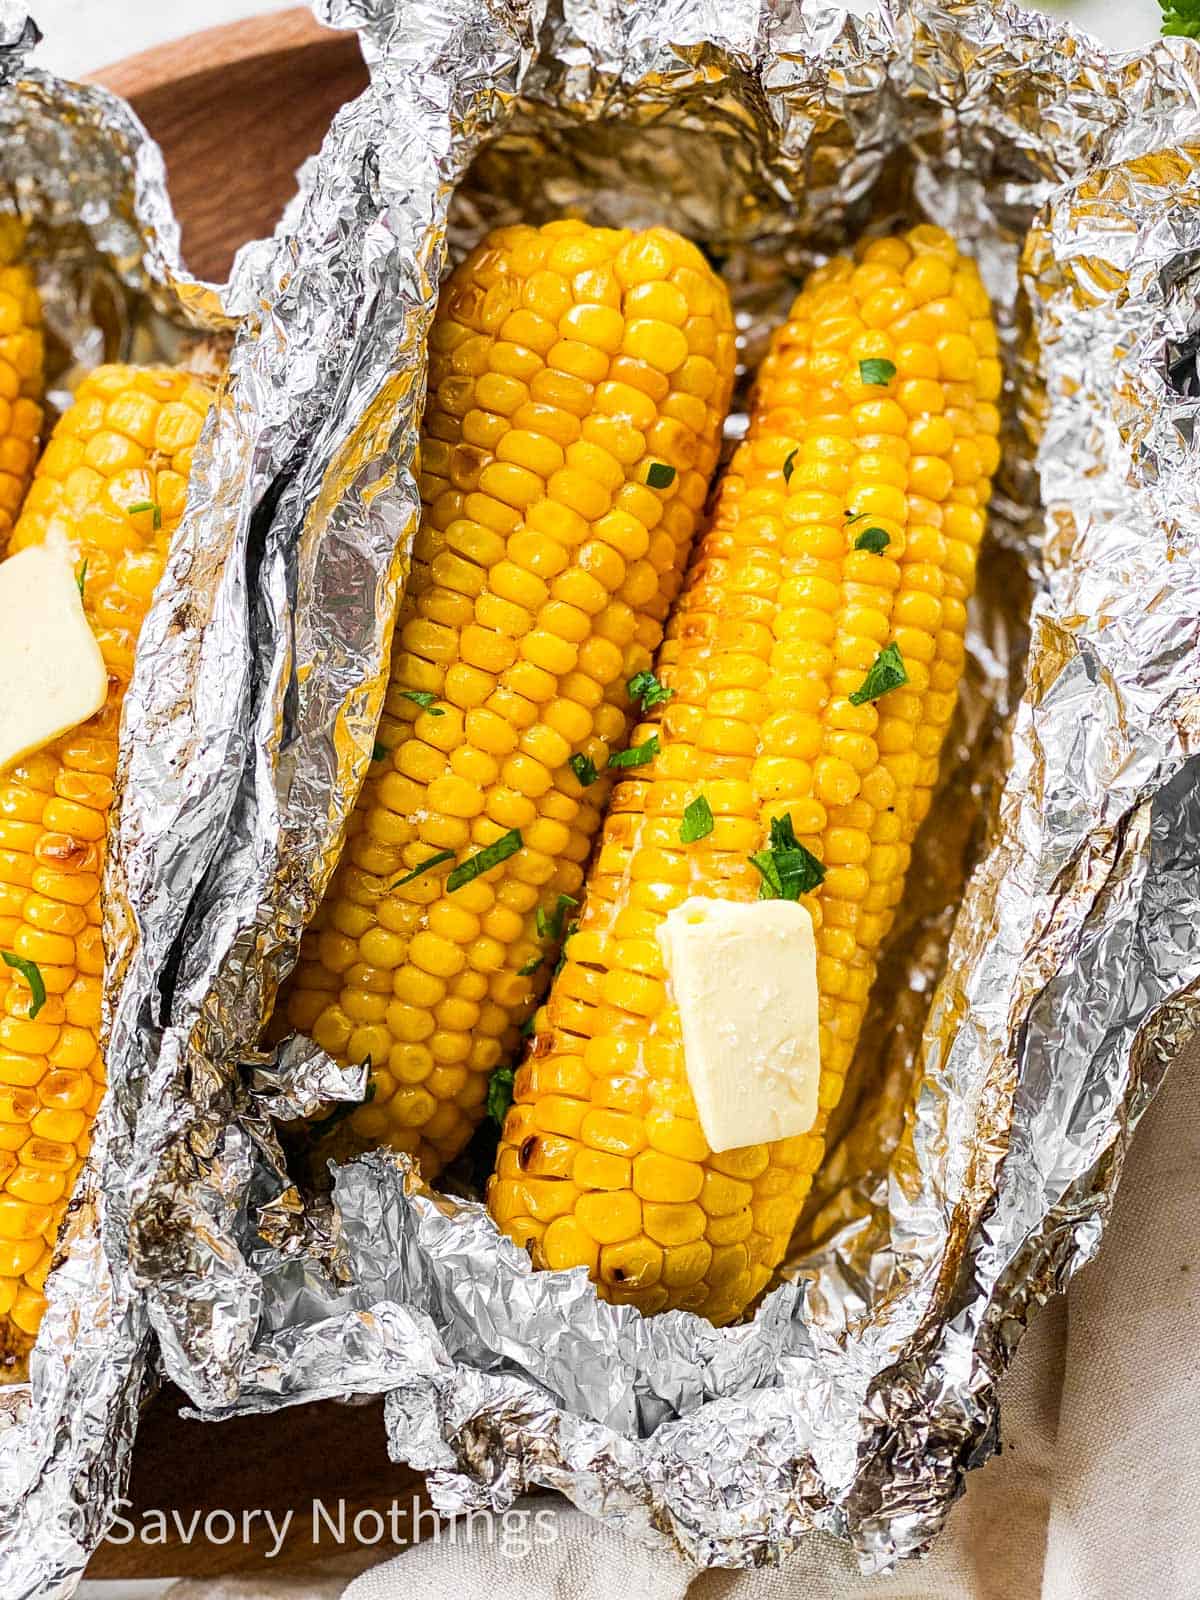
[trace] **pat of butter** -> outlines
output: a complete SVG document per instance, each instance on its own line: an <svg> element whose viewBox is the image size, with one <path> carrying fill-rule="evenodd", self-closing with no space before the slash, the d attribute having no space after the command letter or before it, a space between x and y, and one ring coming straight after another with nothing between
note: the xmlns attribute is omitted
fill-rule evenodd
<svg viewBox="0 0 1200 1600"><path fill-rule="evenodd" d="M0 773L94 715L106 702L108 685L106 668L98 645L85 616L69 545L64 541L30 547L0 562Z"/></svg>
<svg viewBox="0 0 1200 1600"><path fill-rule="evenodd" d="M741 904L695 896L671 910L657 931L680 1019L687 1076L705 1138L714 1153L803 1134L812 1127L817 1115L820 1071L816 950L811 915L800 903L776 899Z"/></svg>

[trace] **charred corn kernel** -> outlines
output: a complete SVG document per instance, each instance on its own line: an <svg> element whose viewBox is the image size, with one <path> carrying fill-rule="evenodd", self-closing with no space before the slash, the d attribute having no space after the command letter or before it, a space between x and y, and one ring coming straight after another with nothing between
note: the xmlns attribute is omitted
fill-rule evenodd
<svg viewBox="0 0 1200 1600"><path fill-rule="evenodd" d="M573 1127L570 1169L555 1180L573 1199L555 1223L553 1266L586 1265L602 1296L642 1308L689 1307L722 1324L740 1315L782 1257L822 1153L824 1128L850 1065L882 941L900 898L914 832L927 808L962 666L965 613L990 485L999 376L987 337L987 300L974 266L940 230L923 227L832 262L810 278L760 368L750 429L734 457L660 653L657 673L674 691L658 726L659 755L617 787L591 871L578 931L549 993L531 1066L519 1073L487 1198L496 1221L515 1238L531 1240L535 1265L552 1264L520 1184L521 1131L552 1098L556 1128ZM750 862L772 818L784 815L825 868L823 883L804 899L817 928L821 1066L818 1122L806 1136L714 1155L707 1148L688 1089L679 1022L662 979L655 931L666 912L692 894L754 900L761 880ZM646 286L624 348L652 324L678 326L656 255L634 252L616 264ZM885 644L900 646L909 684L859 706L850 700ZM710 834L687 846L678 837L685 804L702 792L714 816ZM885 354L897 370L884 384L867 382L858 363ZM889 534L882 552L853 547L868 520ZM572 1101L586 1109L574 1127L567 1110Z"/></svg>
<svg viewBox="0 0 1200 1600"><path fill-rule="evenodd" d="M106 817L112 796L121 704L136 639L183 506L181 497L161 487L168 476L183 483L211 396L208 387L175 369L107 366L88 376L52 434L9 543L15 553L59 531L71 541L82 578L83 601L109 671L109 701L95 717L0 776L0 819L20 817L27 831L0 860L0 913L13 912L0 946L37 963L48 999L32 1019L28 984L6 966L0 989L0 1149L15 1151L16 1161L0 1184L0 1240L21 1242L15 1251L0 1249L0 1299L10 1302L0 1347L19 1363L38 1327L45 1272L105 1079L99 1044L99 991L103 961L99 925ZM4 310L4 272L0 270L0 319ZM5 358L0 338L0 387ZM130 511L141 504L160 511Z"/></svg>
<svg viewBox="0 0 1200 1600"><path fill-rule="evenodd" d="M31 268L22 261L25 238L24 226L13 216L0 216L0 560L8 551L9 538L31 480L43 421L43 342L40 298Z"/></svg>
<svg viewBox="0 0 1200 1600"><path fill-rule="evenodd" d="M343 1061L370 1059L394 1079L338 1131L351 1145L385 1141L417 1153L428 1178L461 1149L482 1112L485 1078L548 982L556 951L546 924L562 927L558 896L576 894L607 786L602 777L581 802L571 757L584 753L603 774L609 752L628 740L626 648L636 635L648 660L677 589L716 457L733 377L733 327L725 290L688 244L663 228L636 233L563 222L503 230L479 247L445 285L430 342L429 398L422 447L422 528L396 627L381 756L368 773L347 847L280 1007L279 1022L302 1030ZM446 847L461 861L512 828L522 831L522 848L473 883L450 892L448 861L405 884L398 881ZM551 1222L545 1200L531 1229L554 1260L576 1248L595 1266L597 1244L585 1230ZM601 1185L629 1183L629 1155L643 1147L603 1124ZM427 982L455 983L481 976L490 1006L439 1006ZM356 1001L382 975L395 999L383 1015L393 1048L379 1051L379 1018L363 1014ZM691 357L684 329L696 315L712 323L704 361ZM673 483L655 490L645 486L651 463L673 470ZM531 975L519 972L539 952L549 958ZM670 402L687 397L692 408L675 415ZM530 1171L521 1169L522 1197L529 1197ZM434 698L421 709L405 695Z"/></svg>

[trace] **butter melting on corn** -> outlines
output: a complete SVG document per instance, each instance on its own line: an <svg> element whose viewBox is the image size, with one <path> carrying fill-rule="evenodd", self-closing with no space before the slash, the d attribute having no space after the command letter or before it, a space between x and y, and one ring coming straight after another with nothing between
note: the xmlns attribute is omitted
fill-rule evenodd
<svg viewBox="0 0 1200 1600"><path fill-rule="evenodd" d="M705 1139L714 1153L805 1134L817 1119L820 1069L816 948L811 914L801 903L774 898L745 904L694 896L671 910L656 931L680 1018L687 1078Z"/></svg>

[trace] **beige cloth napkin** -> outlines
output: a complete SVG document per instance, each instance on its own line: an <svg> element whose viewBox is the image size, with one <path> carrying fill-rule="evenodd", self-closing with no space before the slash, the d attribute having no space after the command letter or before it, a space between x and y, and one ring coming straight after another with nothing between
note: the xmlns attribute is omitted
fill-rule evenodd
<svg viewBox="0 0 1200 1600"><path fill-rule="evenodd" d="M462 1600L869 1600L1196 1600L1200 1595L1200 1133L1200 1047L1178 1061L1136 1137L1100 1260L1074 1279L1068 1296L1045 1309L1028 1332L1002 1391L1003 1454L973 1476L931 1558L886 1578L864 1579L841 1545L816 1534L781 1569L766 1573L697 1572L672 1557L645 1553L559 1501L530 1502L527 1515L545 1508L544 1541L507 1558L480 1530L457 1530L454 1542L426 1542L357 1577L343 1590L334 1578L284 1591L293 1600ZM249 1585L222 1587L220 1600L274 1600L282 1591ZM195 1591L179 1586L168 1600L188 1600Z"/></svg>

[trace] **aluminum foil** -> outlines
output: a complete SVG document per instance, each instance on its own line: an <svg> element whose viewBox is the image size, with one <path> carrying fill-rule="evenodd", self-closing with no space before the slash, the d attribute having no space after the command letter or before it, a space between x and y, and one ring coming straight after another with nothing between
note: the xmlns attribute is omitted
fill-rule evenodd
<svg viewBox="0 0 1200 1600"><path fill-rule="evenodd" d="M1116 58L1060 23L988 0L901 3L869 23L787 0L647 0L635 9L589 0L325 0L324 20L359 27L372 83L335 121L277 240L241 260L223 314L244 310L227 392L199 448L190 511L144 638L126 717L109 891L108 1056L113 1089L41 1341L43 1411L7 1476L13 1508L0 1528L0 1586L6 1596L63 1592L110 1510L152 1328L164 1369L212 1419L335 1395L384 1393L392 1454L425 1470L444 1510L503 1505L534 1485L559 1489L592 1513L707 1564L748 1565L781 1559L814 1526L848 1540L869 1569L927 1549L964 1479L998 1444L997 1382L1032 1311L1096 1251L1130 1133L1174 1052L1195 1028L1200 967L1200 598L1197 487L1200 54L1182 41ZM427 330L443 265L494 221L570 210L613 223L664 221L691 233L725 263L749 366L802 271L858 234L924 218L946 225L978 255L1001 319L1007 376L1004 457L971 631L969 675L934 824L925 833L827 1163L789 1259L752 1321L720 1332L684 1312L651 1319L598 1302L583 1272L535 1274L475 1201L424 1192L404 1158L373 1154L337 1171L332 1200L300 1193L284 1168L273 1121L359 1096L363 1085L301 1040L263 1054L260 1028L331 871L373 741L393 600L406 571L417 506L412 470ZM146 292L187 306L188 286L163 259L166 211L138 212ZM110 1282L121 1335L90 1335L99 1282Z"/></svg>

